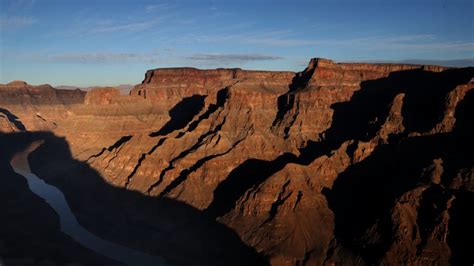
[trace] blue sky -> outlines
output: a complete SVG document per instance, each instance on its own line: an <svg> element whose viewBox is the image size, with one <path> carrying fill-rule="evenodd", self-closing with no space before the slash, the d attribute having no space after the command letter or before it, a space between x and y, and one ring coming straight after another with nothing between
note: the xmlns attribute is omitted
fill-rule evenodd
<svg viewBox="0 0 474 266"><path fill-rule="evenodd" d="M317 1L277 1L222 1L192 0L130 1L14 0L0 0L0 83L6 83L12 80L24 80L31 84L74 85L78 86L130 84L140 83L146 70L159 67L190 66L202 68L237 67L252 69L285 70L302 71L311 57L323 57L341 61L396 61L416 59L433 60L474 59L474 0L383 0L341 1L335 0Z"/></svg>

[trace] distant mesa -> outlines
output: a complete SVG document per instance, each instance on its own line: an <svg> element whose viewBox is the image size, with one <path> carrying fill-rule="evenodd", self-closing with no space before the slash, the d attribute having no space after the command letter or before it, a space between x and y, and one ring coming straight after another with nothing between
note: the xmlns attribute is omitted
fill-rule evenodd
<svg viewBox="0 0 474 266"><path fill-rule="evenodd" d="M24 87L28 85L27 82L19 80L15 80L7 84L8 86L13 87Z"/></svg>
<svg viewBox="0 0 474 266"><path fill-rule="evenodd" d="M66 85L58 85L60 86L55 86L56 89L71 90L79 89L84 91L88 91L97 88L104 88L100 86L80 87L81 86ZM104 86L107 87L113 87L119 89L120 93L123 95L128 95L133 87L134 87L134 85L128 84L119 84L121 85L113 86Z"/></svg>

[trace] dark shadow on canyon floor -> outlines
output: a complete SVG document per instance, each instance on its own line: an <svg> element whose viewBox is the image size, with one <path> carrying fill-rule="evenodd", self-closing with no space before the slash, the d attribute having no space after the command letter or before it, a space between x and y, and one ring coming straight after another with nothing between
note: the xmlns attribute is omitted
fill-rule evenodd
<svg viewBox="0 0 474 266"><path fill-rule="evenodd" d="M186 265L264 265L268 264L267 260L242 242L236 233L214 220L210 219L199 210L187 204L170 199L146 196L138 192L127 190L110 185L93 169L84 163L73 159L68 144L64 138L60 138L49 132L19 132L21 133L0 134L0 142L2 146L2 154L11 154L20 150L32 141L42 139L46 142L30 155L30 164L33 172L50 184L55 185L63 191L73 211L81 224L91 232L103 238L129 247L165 257L171 264ZM7 165L10 160L6 157L2 157L2 164ZM28 186L24 186L22 190L27 190ZM46 236L44 242L50 241Z"/></svg>
<svg viewBox="0 0 474 266"><path fill-rule="evenodd" d="M23 133L8 134L0 133L0 260L7 265L33 265L52 262L64 265L68 263L79 263L83 265L94 265L98 266L118 264L81 246L69 237L60 231L59 219L55 211L41 198L29 190L26 179L13 171L10 162L14 154L26 148L28 144L35 139L32 135L27 135Z"/></svg>

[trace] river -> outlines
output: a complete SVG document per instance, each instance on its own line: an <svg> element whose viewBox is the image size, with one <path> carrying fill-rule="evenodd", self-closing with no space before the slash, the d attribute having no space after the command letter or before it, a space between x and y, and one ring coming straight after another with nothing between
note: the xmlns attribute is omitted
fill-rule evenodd
<svg viewBox="0 0 474 266"><path fill-rule="evenodd" d="M61 190L54 186L48 184L31 172L28 160L28 155L43 143L41 141L35 141L28 148L23 151L16 154L11 161L11 165L15 172L25 177L28 183L30 190L37 195L45 200L56 212L60 218L60 225L61 231L68 235L83 246L107 257L127 265L154 266L167 265L162 257L150 255L103 239L95 235L80 225L68 204L64 195Z"/></svg>

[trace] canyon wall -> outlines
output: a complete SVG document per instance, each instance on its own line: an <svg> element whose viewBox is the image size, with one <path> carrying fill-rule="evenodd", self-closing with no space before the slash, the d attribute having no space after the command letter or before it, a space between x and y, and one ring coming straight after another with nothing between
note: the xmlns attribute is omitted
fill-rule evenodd
<svg viewBox="0 0 474 266"><path fill-rule="evenodd" d="M474 206L472 132L472 112L474 68L451 69L437 66L342 63L317 58L312 60L304 71L298 73L226 69L202 70L191 68L150 69L141 84L134 87L127 97L112 88L99 88L89 92L56 90L49 85L31 86L19 81L0 86L0 131L52 132L43 138L50 140L32 154L33 172L64 191L81 224L103 237L163 256L173 264L188 265L252 264L291 265L356 264L456 264L470 261L468 236L473 234L469 209ZM68 145L57 150L60 140Z"/></svg>

